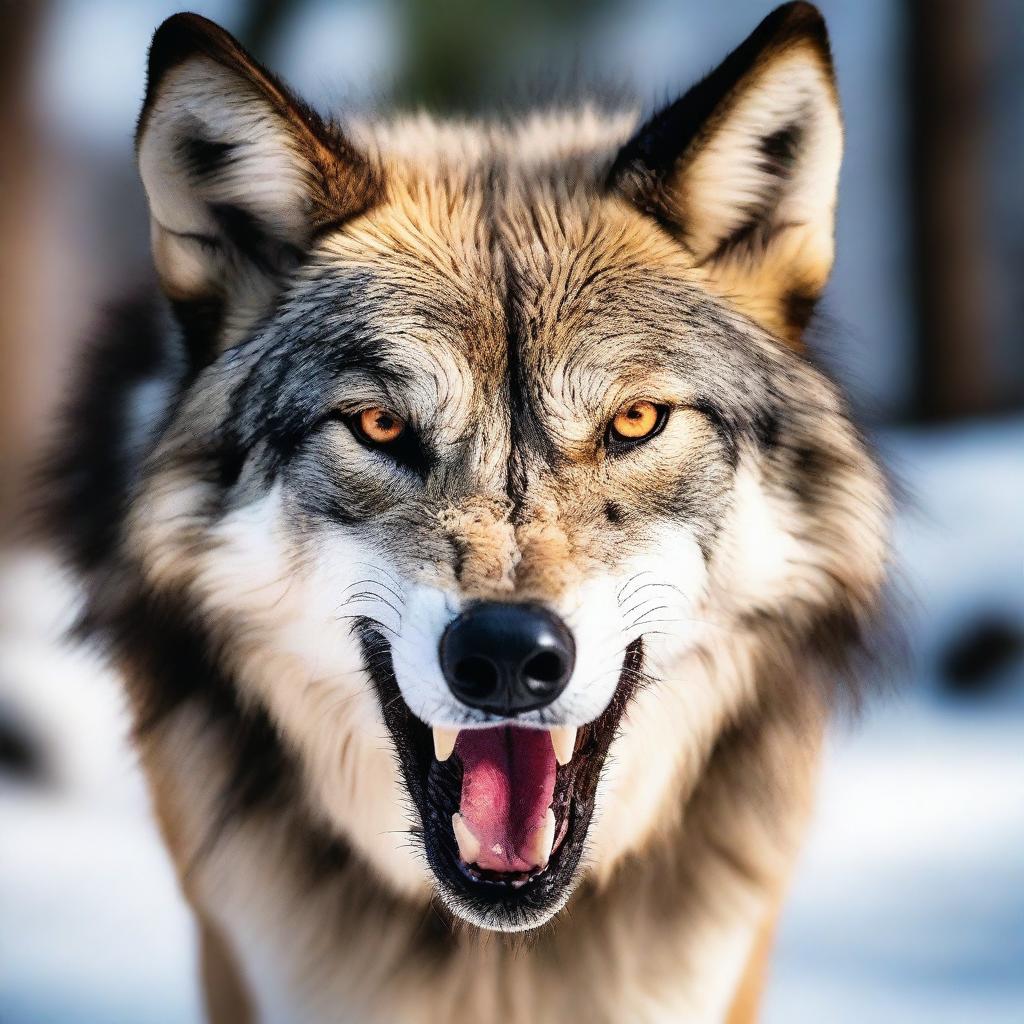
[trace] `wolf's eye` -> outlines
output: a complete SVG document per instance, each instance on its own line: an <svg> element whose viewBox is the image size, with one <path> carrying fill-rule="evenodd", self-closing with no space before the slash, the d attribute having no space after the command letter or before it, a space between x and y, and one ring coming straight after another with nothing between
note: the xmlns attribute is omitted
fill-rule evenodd
<svg viewBox="0 0 1024 1024"><path fill-rule="evenodd" d="M376 445L387 445L398 440L405 431L406 423L400 418L381 407L372 407L355 414L351 422L356 432L364 441Z"/></svg>
<svg viewBox="0 0 1024 1024"><path fill-rule="evenodd" d="M394 463L425 479L429 468L430 452L407 421L385 408L374 406L352 413L335 412L327 418L342 421L360 444L378 453Z"/></svg>
<svg viewBox="0 0 1024 1024"><path fill-rule="evenodd" d="M618 451L634 446L655 436L661 431L667 419L668 407L664 405L659 405L647 400L641 400L627 404L620 409L609 425L606 440L609 450Z"/></svg>

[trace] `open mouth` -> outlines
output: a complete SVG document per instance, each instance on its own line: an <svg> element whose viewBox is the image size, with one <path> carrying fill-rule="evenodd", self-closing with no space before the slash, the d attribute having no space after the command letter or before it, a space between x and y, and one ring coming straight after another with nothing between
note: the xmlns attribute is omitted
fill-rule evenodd
<svg viewBox="0 0 1024 1024"><path fill-rule="evenodd" d="M639 676L642 654L640 639L627 647L613 700L596 720L580 728L542 729L506 724L459 730L431 729L413 715L401 697L387 641L368 622L359 628L366 663L376 686L384 719L397 748L404 780L422 821L424 852L446 898L462 914L482 926L502 930L518 930L535 926L555 913L568 899L584 847L602 767Z"/></svg>

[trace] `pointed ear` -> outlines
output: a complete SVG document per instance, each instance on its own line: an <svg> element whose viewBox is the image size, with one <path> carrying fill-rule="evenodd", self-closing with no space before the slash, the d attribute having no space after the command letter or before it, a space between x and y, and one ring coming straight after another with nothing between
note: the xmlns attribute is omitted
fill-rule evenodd
<svg viewBox="0 0 1024 1024"><path fill-rule="evenodd" d="M647 122L619 154L611 170L610 186L667 227L686 245L707 275L708 287L727 297L758 322L796 346L832 267L834 210L842 146L842 128L826 27L816 7L799 1L776 9L721 65L687 93Z"/></svg>
<svg viewBox="0 0 1024 1024"><path fill-rule="evenodd" d="M380 190L377 172L344 139L255 61L227 32L200 16L180 13L165 21L155 33L149 55L147 92L136 135L138 162L151 213L152 251L161 282L188 329L202 321L203 333L219 333L224 344L260 315L279 290L282 277L295 266L317 231L358 214L373 204Z"/></svg>

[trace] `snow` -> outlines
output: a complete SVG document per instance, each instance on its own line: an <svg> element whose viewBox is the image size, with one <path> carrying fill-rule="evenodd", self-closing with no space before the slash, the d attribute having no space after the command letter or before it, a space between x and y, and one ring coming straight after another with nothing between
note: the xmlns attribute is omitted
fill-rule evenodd
<svg viewBox="0 0 1024 1024"><path fill-rule="evenodd" d="M126 742L127 720L116 679L88 654L60 641L73 613L73 593L52 564L38 553L28 553L0 564L0 694L28 735L46 740L45 782L36 784L0 776L0 1018L7 1024L175 1024L201 1019L195 978L193 923L178 891L170 861L159 840L137 764Z"/></svg>
<svg viewBox="0 0 1024 1024"><path fill-rule="evenodd" d="M1024 759L1021 755L1021 715L992 710L977 712L914 700L879 714L859 734L839 736L833 744L823 783L817 820L786 909L764 1015L767 1024L891 1022L940 1024L978 1020L998 1024L1024 1020Z"/></svg>
<svg viewBox="0 0 1024 1024"><path fill-rule="evenodd" d="M995 611L1024 623L1024 419L935 431L887 433L879 445L910 494L897 523L897 550L912 594L906 614L914 670L897 695L876 704L861 723L840 723L830 741L817 814L784 914L762 1019L769 1024L1022 1022L1024 1016L1024 667L1019 658L983 696L955 698L941 693L937 667L943 647L977 616ZM6 1024L184 1024L200 1019L192 925L150 816L138 771L124 741L126 722L115 681L91 658L55 642L69 615L67 587L42 555L27 553L3 566L0 583L0 697L54 752L47 785L0 779L0 1016Z"/></svg>

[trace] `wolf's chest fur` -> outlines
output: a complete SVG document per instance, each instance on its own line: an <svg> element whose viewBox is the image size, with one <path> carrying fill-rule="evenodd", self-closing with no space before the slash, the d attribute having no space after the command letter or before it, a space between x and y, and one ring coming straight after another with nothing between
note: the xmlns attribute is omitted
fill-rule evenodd
<svg viewBox="0 0 1024 1024"><path fill-rule="evenodd" d="M193 15L174 16L156 32L137 144L163 301L136 309L92 352L57 467L54 519L87 593L82 627L124 669L139 745L166 838L202 929L211 1015L238 1020L243 1004L266 1019L400 1021L719 1020L750 985L808 812L820 733L831 700L844 693L885 575L887 498L883 481L836 388L804 355L801 335L831 268L833 212L842 138L827 38L815 8L798 2L778 9L712 74L648 122L584 109L484 124L452 124L421 117L342 127L318 117L217 27Z"/></svg>

